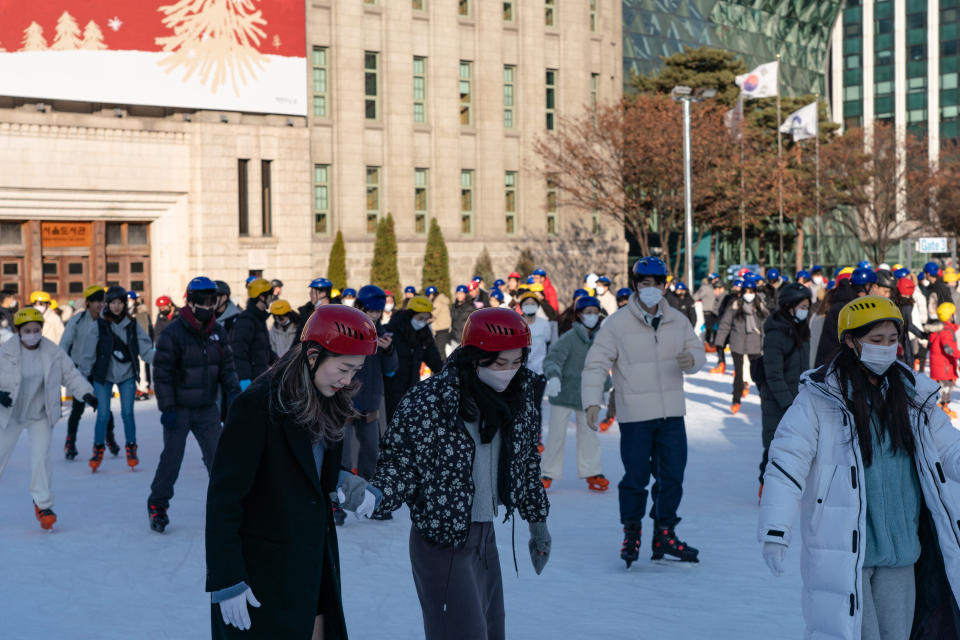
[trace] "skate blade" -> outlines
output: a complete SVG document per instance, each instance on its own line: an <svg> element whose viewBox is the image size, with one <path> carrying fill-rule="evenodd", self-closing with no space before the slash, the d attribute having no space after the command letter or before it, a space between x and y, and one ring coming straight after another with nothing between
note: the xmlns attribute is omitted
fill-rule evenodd
<svg viewBox="0 0 960 640"><path fill-rule="evenodd" d="M666 557L658 559L651 559L651 563L662 566L675 567L683 567L687 568L695 566L700 563L698 559L688 560L683 560L675 558L669 558Z"/></svg>

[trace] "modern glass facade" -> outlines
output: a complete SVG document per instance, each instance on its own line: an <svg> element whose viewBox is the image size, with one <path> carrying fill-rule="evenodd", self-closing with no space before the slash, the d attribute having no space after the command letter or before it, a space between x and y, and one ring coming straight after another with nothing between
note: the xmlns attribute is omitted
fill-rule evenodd
<svg viewBox="0 0 960 640"><path fill-rule="evenodd" d="M706 46L729 50L738 54L750 68L781 56L781 84L786 94L825 93L824 74L831 31L843 3L837 0L623 0L624 41L624 80L627 84L631 75L649 73L659 68L662 57L682 52L684 47Z"/></svg>

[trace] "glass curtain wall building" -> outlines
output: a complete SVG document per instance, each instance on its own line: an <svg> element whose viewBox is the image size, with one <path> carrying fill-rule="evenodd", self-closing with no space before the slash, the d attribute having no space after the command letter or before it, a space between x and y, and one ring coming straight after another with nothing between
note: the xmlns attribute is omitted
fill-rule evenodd
<svg viewBox="0 0 960 640"><path fill-rule="evenodd" d="M659 69L661 58L681 52L685 46L694 47L706 46L735 52L752 68L781 56L781 83L785 94L819 93L825 95L825 70L832 29L842 5L842 0L623 0L624 53L624 82L628 83L632 74L646 74Z"/></svg>

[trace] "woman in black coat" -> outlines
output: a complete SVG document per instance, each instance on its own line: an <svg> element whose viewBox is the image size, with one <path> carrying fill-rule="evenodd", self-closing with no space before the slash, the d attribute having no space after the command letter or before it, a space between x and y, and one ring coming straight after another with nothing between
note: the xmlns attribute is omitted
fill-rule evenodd
<svg viewBox="0 0 960 640"><path fill-rule="evenodd" d="M347 639L347 634L340 594L339 557L329 493L336 492L344 508L359 515L370 515L378 500L360 477L340 473L344 424L358 417L352 406L352 380L367 356L377 352L377 335L372 321L360 311L339 305L322 307L313 314L302 332L301 343L288 351L277 364L239 396L230 409L213 464L207 500L206 535L207 589L212 595L212 638L308 638L321 629L325 640Z"/></svg>
<svg viewBox="0 0 960 640"><path fill-rule="evenodd" d="M405 393L420 380L421 365L426 364L434 374L442 370L443 364L431 328L433 305L431 301L421 295L408 300L407 308L394 312L385 331L392 334L392 345L397 357L398 365L395 375L384 378L386 418L389 422Z"/></svg>
<svg viewBox="0 0 960 640"><path fill-rule="evenodd" d="M762 439L763 453L760 465L760 484L762 493L763 477L768 458L768 451L779 423L796 396L801 375L808 367L810 355L810 330L807 320L811 302L810 290L800 283L790 283L779 288L778 309L767 318L763 330L763 380L755 380L759 386L762 416Z"/></svg>

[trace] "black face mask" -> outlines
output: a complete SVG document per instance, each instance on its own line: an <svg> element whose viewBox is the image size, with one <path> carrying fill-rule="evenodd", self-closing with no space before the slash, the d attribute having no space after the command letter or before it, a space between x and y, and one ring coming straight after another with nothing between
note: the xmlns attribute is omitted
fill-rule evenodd
<svg viewBox="0 0 960 640"><path fill-rule="evenodd" d="M210 309L200 307L196 307L193 311L194 316L201 325L206 325L213 316L213 311Z"/></svg>

